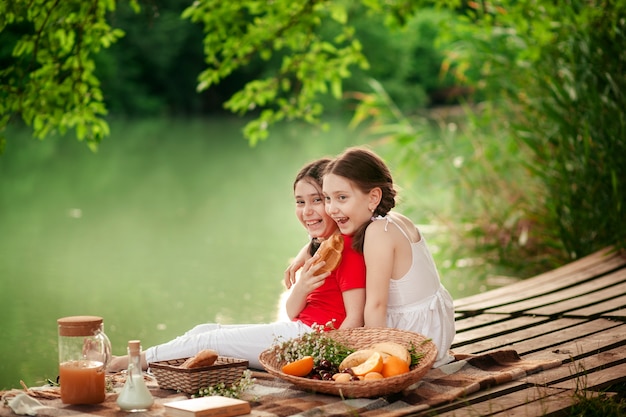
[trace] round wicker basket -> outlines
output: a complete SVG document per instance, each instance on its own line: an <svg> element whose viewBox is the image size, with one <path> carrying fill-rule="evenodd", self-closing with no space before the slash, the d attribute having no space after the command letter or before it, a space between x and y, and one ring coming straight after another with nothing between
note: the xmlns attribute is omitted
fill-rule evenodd
<svg viewBox="0 0 626 417"><path fill-rule="evenodd" d="M285 362L277 359L276 346L262 352L259 358L261 363L269 373L293 384L303 389L315 392L341 396L347 398L366 398L382 396L400 392L421 379L431 368L437 356L437 349L434 343L421 334L390 328L354 328L343 330L335 330L325 333L331 338L355 350L364 348L378 342L391 341L401 344L408 348L412 344L417 352L421 352L423 356L417 365L414 365L408 373L376 380L341 382L317 380L289 375L280 371Z"/></svg>

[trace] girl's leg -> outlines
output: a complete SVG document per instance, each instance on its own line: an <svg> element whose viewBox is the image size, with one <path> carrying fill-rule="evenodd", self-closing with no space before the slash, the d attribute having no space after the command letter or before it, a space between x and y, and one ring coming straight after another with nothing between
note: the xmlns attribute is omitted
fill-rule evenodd
<svg viewBox="0 0 626 417"><path fill-rule="evenodd" d="M206 324L201 324L194 327L185 333L182 337L203 333L219 329L226 329L242 327L247 327L251 325L247 324L235 324L225 325L217 323L204 323Z"/></svg>
<svg viewBox="0 0 626 417"><path fill-rule="evenodd" d="M192 330L186 334L166 343L145 349L145 356L148 363L194 356L199 351L205 349L214 349L222 356L239 358L248 360L250 368L263 369L258 359L259 355L277 341L282 341L297 337L313 330L300 322L276 322L268 324L238 325L230 326L209 326L204 328L211 330L201 332Z"/></svg>

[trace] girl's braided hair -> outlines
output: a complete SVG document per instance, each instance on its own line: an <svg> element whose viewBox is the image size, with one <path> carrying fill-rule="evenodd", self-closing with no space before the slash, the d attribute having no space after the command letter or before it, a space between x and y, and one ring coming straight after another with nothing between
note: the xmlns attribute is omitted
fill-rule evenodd
<svg viewBox="0 0 626 417"><path fill-rule="evenodd" d="M325 174L334 174L345 178L352 182L361 192L368 193L375 188L380 188L382 192L381 200L372 214L372 217L381 216L385 216L396 204L395 198L397 193L394 187L392 176L387 166L381 158L369 149L362 147L353 147L347 149L340 155L326 166L326 170ZM355 233L353 237L353 248L359 253L363 253L363 244L365 231L371 220L360 227Z"/></svg>

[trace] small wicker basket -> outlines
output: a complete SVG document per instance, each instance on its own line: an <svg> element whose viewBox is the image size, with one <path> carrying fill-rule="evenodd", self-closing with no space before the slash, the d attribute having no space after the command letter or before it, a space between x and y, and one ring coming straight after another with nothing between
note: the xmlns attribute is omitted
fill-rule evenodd
<svg viewBox="0 0 626 417"><path fill-rule="evenodd" d="M343 330L336 330L325 333L327 336L355 350L364 348L378 342L391 341L401 344L408 348L412 344L418 352L424 354L418 364L413 366L408 373L376 380L341 382L318 380L284 374L281 369L285 362L277 359L277 345L262 352L259 358L261 363L269 373L294 384L300 388L315 392L340 396L348 398L368 398L382 396L400 392L421 379L431 368L436 359L437 353L437 348L431 340L420 334L412 332L390 328L355 328Z"/></svg>
<svg viewBox="0 0 626 417"><path fill-rule="evenodd" d="M219 383L223 383L228 386L236 382L242 377L243 373L248 367L249 362L247 360L220 356L212 366L184 369L179 367L187 358L151 363L150 369L157 381L160 388L177 390L189 394L195 394L202 388L213 386Z"/></svg>

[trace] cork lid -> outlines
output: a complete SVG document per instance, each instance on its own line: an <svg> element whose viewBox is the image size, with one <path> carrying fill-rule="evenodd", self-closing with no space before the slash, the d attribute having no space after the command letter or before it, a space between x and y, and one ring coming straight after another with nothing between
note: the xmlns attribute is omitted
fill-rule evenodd
<svg viewBox="0 0 626 417"><path fill-rule="evenodd" d="M138 340L132 340L128 342L128 348L130 353L139 353L141 349L140 341Z"/></svg>
<svg viewBox="0 0 626 417"><path fill-rule="evenodd" d="M95 334L100 329L103 322L103 318L96 316L72 316L58 319L57 321L59 329L59 336L90 336Z"/></svg>

